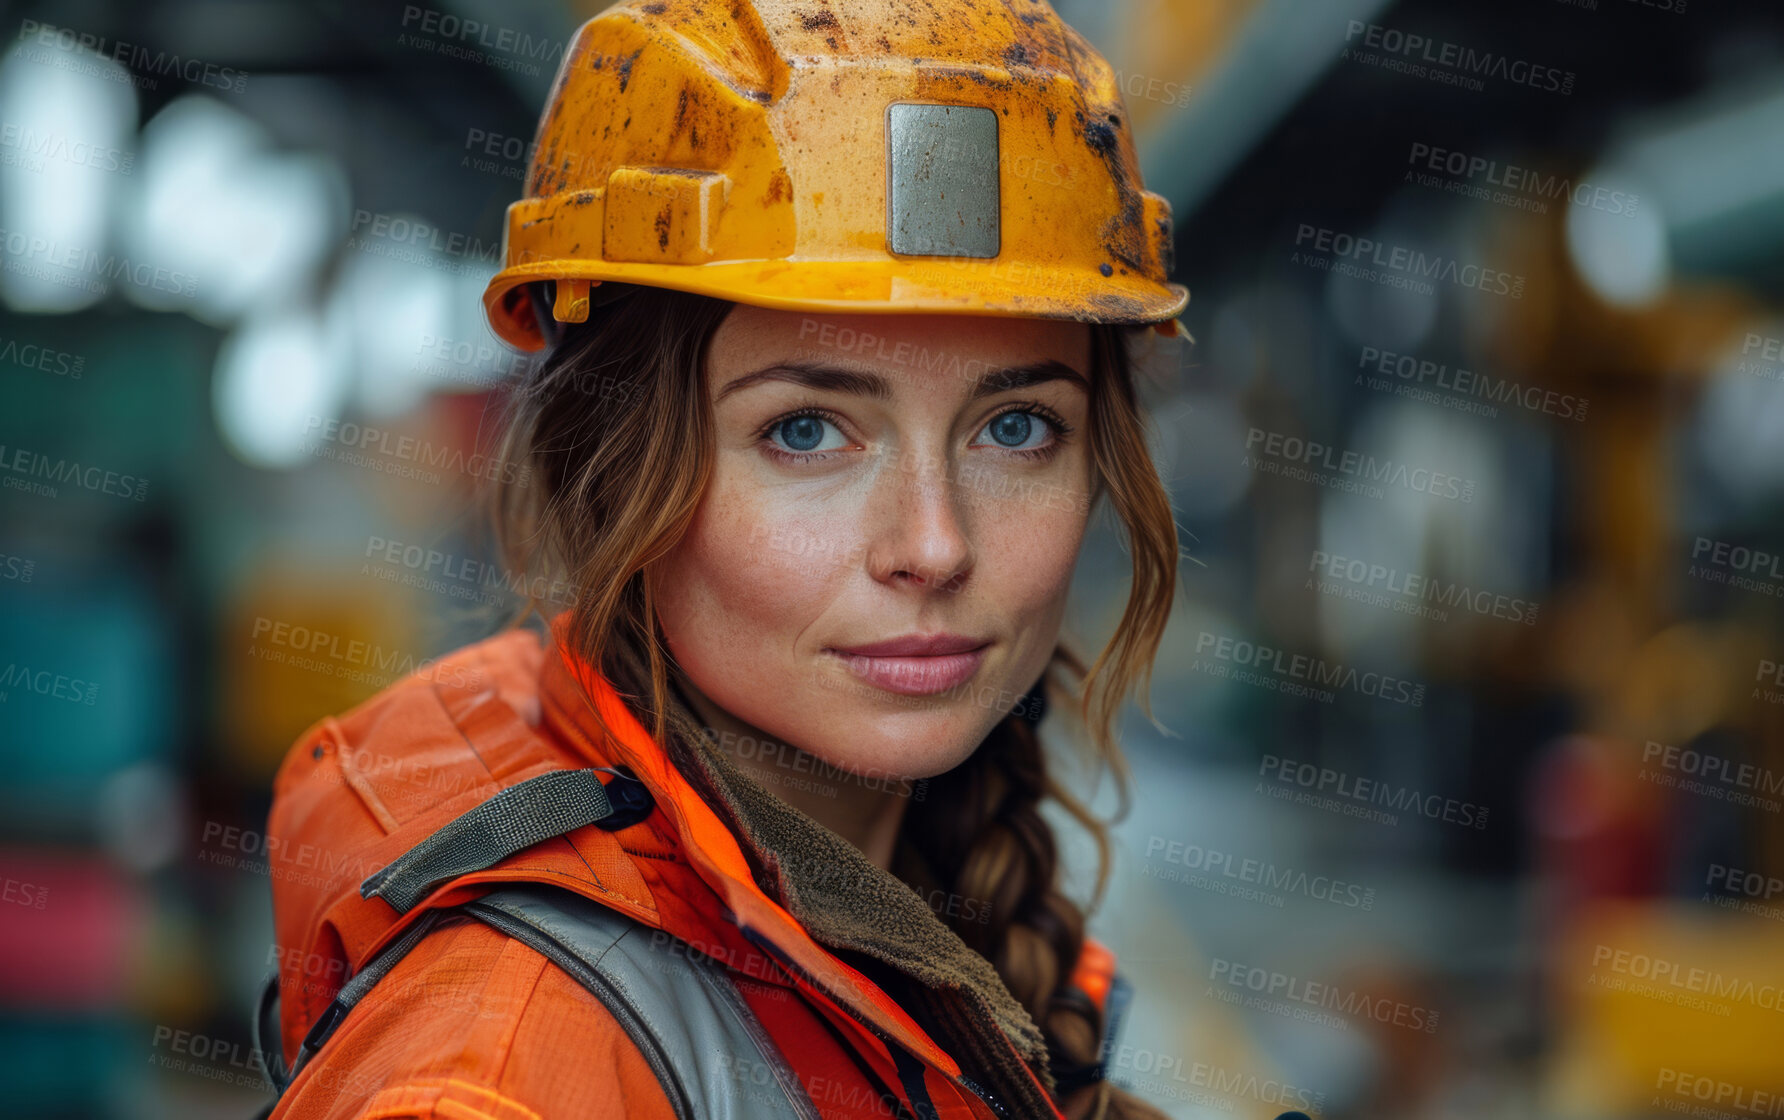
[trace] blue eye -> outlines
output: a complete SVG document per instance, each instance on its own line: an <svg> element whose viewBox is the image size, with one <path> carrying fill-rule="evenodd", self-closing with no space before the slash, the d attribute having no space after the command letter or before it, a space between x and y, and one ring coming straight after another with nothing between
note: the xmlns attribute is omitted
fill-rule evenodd
<svg viewBox="0 0 1784 1120"><path fill-rule="evenodd" d="M822 439L823 431L823 422L816 417L802 416L783 422L780 429L783 438L792 450L807 451L815 449Z"/></svg>
<svg viewBox="0 0 1784 1120"><path fill-rule="evenodd" d="M1033 413L1025 411L1015 410L1001 414L990 421L984 430L999 447L1014 450L1027 450L1036 449L1045 445L1050 426L1049 422Z"/></svg>
<svg viewBox="0 0 1784 1120"><path fill-rule="evenodd" d="M770 432L771 437L777 446L787 451L799 453L838 449L846 445L835 425L820 416L809 414L786 417L774 425ZM826 443L827 429L832 438Z"/></svg>

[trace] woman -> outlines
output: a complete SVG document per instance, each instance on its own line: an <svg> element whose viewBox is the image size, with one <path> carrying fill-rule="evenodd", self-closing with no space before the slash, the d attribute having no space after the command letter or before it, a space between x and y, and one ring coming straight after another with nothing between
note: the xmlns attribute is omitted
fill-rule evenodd
<svg viewBox="0 0 1784 1120"><path fill-rule="evenodd" d="M287 851L314 850L317 875L275 881L280 1049L278 1117L1158 1117L1102 1077L1113 966L1057 883L1056 839L1038 807L1051 796L1107 848L1102 829L1044 759L1036 728L1053 695L1077 694L1075 731L1121 776L1112 718L1150 666L1173 597L1177 539L1167 498L1146 454L1127 348L1136 329L1171 326L1188 293L1169 283L1169 205L1141 188L1112 72L1087 43L1038 1L723 5L622 3L583 27L565 58L486 306L503 338L550 354L514 388L507 438L499 521L516 567L554 571L577 591L546 637L512 628L310 730L280 770L268 834ZM1135 581L1114 639L1088 669L1058 642L1066 590L1094 504L1105 496L1125 526Z"/></svg>

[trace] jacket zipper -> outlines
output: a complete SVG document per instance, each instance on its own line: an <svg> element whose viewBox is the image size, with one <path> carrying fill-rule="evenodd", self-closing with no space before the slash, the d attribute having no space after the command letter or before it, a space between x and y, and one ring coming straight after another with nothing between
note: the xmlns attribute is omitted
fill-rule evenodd
<svg viewBox="0 0 1784 1120"><path fill-rule="evenodd" d="M1000 1116L1005 1117L1010 1115L1007 1109L989 1090L983 1089L970 1079L963 1075L954 1081L983 1101L995 1112Z"/></svg>

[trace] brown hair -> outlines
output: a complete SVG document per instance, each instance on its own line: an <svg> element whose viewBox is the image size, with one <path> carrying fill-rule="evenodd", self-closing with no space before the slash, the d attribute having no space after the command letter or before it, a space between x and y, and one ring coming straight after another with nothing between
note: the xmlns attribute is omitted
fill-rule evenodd
<svg viewBox="0 0 1784 1120"><path fill-rule="evenodd" d="M637 705L660 742L671 728L699 727L681 711L670 684L670 661L657 630L649 571L687 531L712 471L712 422L704 368L706 345L733 304L673 290L638 288L567 330L544 360L513 388L501 461L530 465L529 486L503 486L495 492L497 527L509 563L524 571L551 569L575 589L570 638L578 652L618 682L639 665ZM936 888L991 903L989 921L940 916L966 943L988 959L1043 1032L1056 1070L1095 1063L1104 1027L1094 1006L1067 983L1084 938L1085 912L1060 891L1056 840L1039 806L1051 797L1089 832L1098 849L1097 901L1107 880L1109 846L1106 826L1050 771L1031 715L1016 710L999 722L967 762L929 783L927 796L908 808L892 870L924 894ZM1096 761L1113 773L1123 816L1128 809L1128 772L1112 729L1122 701L1137 688L1142 701L1176 589L1177 535L1169 500L1148 456L1124 328L1093 325L1089 445L1099 496L1105 493L1126 531L1133 586L1115 635L1089 666L1061 644L1044 679L1048 699L1076 693L1074 712ZM1162 1119L1162 1114L1104 1082L1095 1116Z"/></svg>

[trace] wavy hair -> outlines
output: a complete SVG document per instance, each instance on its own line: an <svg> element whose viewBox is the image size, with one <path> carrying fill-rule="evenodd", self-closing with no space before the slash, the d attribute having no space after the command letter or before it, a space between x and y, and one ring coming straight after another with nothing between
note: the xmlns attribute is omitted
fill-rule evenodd
<svg viewBox="0 0 1784 1120"><path fill-rule="evenodd" d="M650 571L686 533L713 471L713 423L705 376L706 346L733 303L672 290L604 285L614 299L584 323L561 328L549 353L511 390L501 461L530 466L530 486L497 485L492 509L505 558L517 570L550 573L574 589L570 632L576 651L617 681L633 676L624 666L640 666L639 716L662 742L671 725L699 726L681 710L670 681L671 662L656 622ZM1107 825L1054 776L1033 720L1018 710L999 722L967 762L929 783L929 794L908 808L891 870L923 894L937 888L990 903L989 920L937 915L993 966L1042 1031L1056 1079L1096 1064L1104 1026L1093 1003L1067 983L1085 938L1085 911L1061 890L1057 840L1040 807L1054 800L1091 835L1099 855L1093 907L1105 888L1110 856ZM1042 679L1049 710L1069 712L1096 768L1112 773L1119 797L1118 820L1129 807L1129 773L1113 729L1123 699L1137 691L1144 709L1152 665L1173 603L1178 555L1177 531L1168 497L1149 457L1128 347L1129 328L1093 325L1089 443L1097 497L1106 496L1123 529L1133 569L1128 600L1113 637L1089 664L1061 644ZM1076 1111L1115 1120L1163 1120L1163 1114L1105 1081L1070 1098Z"/></svg>

